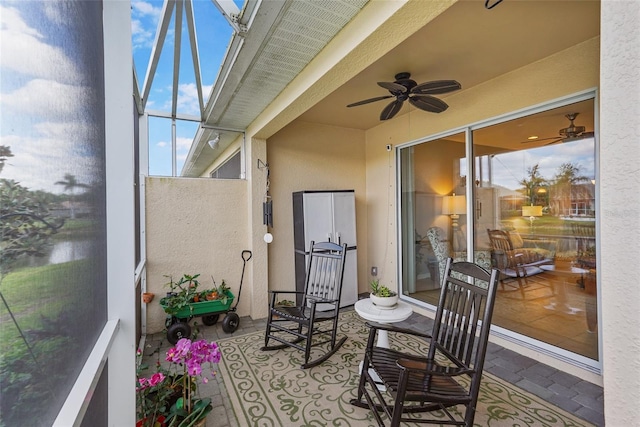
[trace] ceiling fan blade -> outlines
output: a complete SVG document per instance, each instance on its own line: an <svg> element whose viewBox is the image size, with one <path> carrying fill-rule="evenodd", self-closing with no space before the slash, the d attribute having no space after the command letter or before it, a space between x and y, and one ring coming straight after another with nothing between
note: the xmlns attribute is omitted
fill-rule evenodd
<svg viewBox="0 0 640 427"><path fill-rule="evenodd" d="M393 118L400 110L403 104L403 101L397 100L395 100L386 106L381 113L380 118L380 120L387 120Z"/></svg>
<svg viewBox="0 0 640 427"><path fill-rule="evenodd" d="M436 113L439 113L444 111L448 108L448 104L441 100L437 98L427 95L415 94L409 98L410 103L416 107L425 111Z"/></svg>
<svg viewBox="0 0 640 427"><path fill-rule="evenodd" d="M546 138L539 138L528 140L522 141L519 143L533 143L541 141L551 140L555 140L551 142L553 142L563 139L562 137L550 137Z"/></svg>
<svg viewBox="0 0 640 427"><path fill-rule="evenodd" d="M395 94L398 93L404 93L408 90L407 89L406 87L397 83L391 82L376 82L379 86L388 90Z"/></svg>
<svg viewBox="0 0 640 427"><path fill-rule="evenodd" d="M594 136L594 132L582 132L581 134L573 136L570 136L563 138L563 142L571 142L589 138L591 138Z"/></svg>
<svg viewBox="0 0 640 427"><path fill-rule="evenodd" d="M392 95L387 95L385 96L381 96L364 100L347 105L347 107L352 107L374 102L385 99L391 98L394 96Z"/></svg>
<svg viewBox="0 0 640 427"><path fill-rule="evenodd" d="M558 142L565 142L565 139L563 138L555 138L554 140L549 142L543 145L545 145L545 146L554 144Z"/></svg>
<svg viewBox="0 0 640 427"><path fill-rule="evenodd" d="M427 95L442 94L461 89L461 84L454 80L437 80L423 83L416 86L411 90L411 93L416 94L423 94Z"/></svg>

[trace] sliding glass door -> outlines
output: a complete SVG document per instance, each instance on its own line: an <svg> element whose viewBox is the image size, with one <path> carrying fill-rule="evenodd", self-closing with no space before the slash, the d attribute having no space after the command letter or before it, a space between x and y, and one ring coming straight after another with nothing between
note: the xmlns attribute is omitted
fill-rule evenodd
<svg viewBox="0 0 640 427"><path fill-rule="evenodd" d="M598 347L596 211L596 146L594 134L594 98L583 97L577 102L537 110L512 120L498 121L469 129L468 137L462 132L402 148L399 155L402 238L402 289L404 294L428 304L436 304L442 268L447 257L457 260L470 259L486 267L499 269L501 278L493 323L507 334L562 354L572 353L578 359L598 360ZM466 156L468 143L474 156L469 161ZM467 241L474 243L470 255L467 249Z"/></svg>

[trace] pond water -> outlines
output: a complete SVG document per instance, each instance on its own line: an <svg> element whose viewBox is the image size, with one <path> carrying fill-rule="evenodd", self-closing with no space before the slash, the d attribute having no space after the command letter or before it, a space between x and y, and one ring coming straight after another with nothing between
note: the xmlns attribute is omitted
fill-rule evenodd
<svg viewBox="0 0 640 427"><path fill-rule="evenodd" d="M41 257L31 256L19 262L18 267L37 267L52 264L58 264L87 258L90 254L92 242L91 240L72 240L68 241L63 241L55 242L49 249L46 255Z"/></svg>

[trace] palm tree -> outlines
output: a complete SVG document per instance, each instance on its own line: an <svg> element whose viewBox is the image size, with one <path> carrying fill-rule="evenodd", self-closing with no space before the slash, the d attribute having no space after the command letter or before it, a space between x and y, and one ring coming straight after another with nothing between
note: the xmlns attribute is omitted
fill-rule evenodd
<svg viewBox="0 0 640 427"><path fill-rule="evenodd" d="M569 163L562 163L553 179L554 185L554 190L555 198L558 202L559 206L559 212L561 215L570 212L572 195L571 192L574 185L584 182L589 181L589 177L580 174L581 167L577 164Z"/></svg>
<svg viewBox="0 0 640 427"><path fill-rule="evenodd" d="M529 203L532 205L537 204L535 199L537 195L536 189L537 190L546 186L547 180L540 175L539 168L539 164L535 164L535 165L527 169L528 178L524 178L518 182L526 189L526 195L529 199Z"/></svg>
<svg viewBox="0 0 640 427"><path fill-rule="evenodd" d="M0 172L2 171L6 160L10 157L14 157L9 146L0 145Z"/></svg>
<svg viewBox="0 0 640 427"><path fill-rule="evenodd" d="M74 175L68 173L64 175L64 180L55 182L55 185L64 185L64 191L70 193L70 199L69 197L70 205L70 218L75 220L75 206L74 208L75 190L77 188L89 188L89 186L83 183L79 183Z"/></svg>

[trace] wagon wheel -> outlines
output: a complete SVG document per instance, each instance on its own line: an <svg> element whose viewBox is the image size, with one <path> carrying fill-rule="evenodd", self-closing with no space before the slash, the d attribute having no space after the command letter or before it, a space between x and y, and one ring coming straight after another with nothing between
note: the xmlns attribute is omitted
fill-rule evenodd
<svg viewBox="0 0 640 427"><path fill-rule="evenodd" d="M187 322L176 322L167 329L167 338L170 343L174 345L182 338L189 338L191 334L191 328Z"/></svg>
<svg viewBox="0 0 640 427"><path fill-rule="evenodd" d="M209 315L203 315L202 317L202 321L204 325L210 326L216 324L219 319L219 314L211 314Z"/></svg>
<svg viewBox="0 0 640 427"><path fill-rule="evenodd" d="M228 333L232 333L236 331L239 325L239 317L236 313L232 312L229 312L225 317L222 324L222 328L224 332Z"/></svg>
<svg viewBox="0 0 640 427"><path fill-rule="evenodd" d="M165 328L168 328L173 324L177 322L177 320L174 316L170 315L167 315L165 319Z"/></svg>

